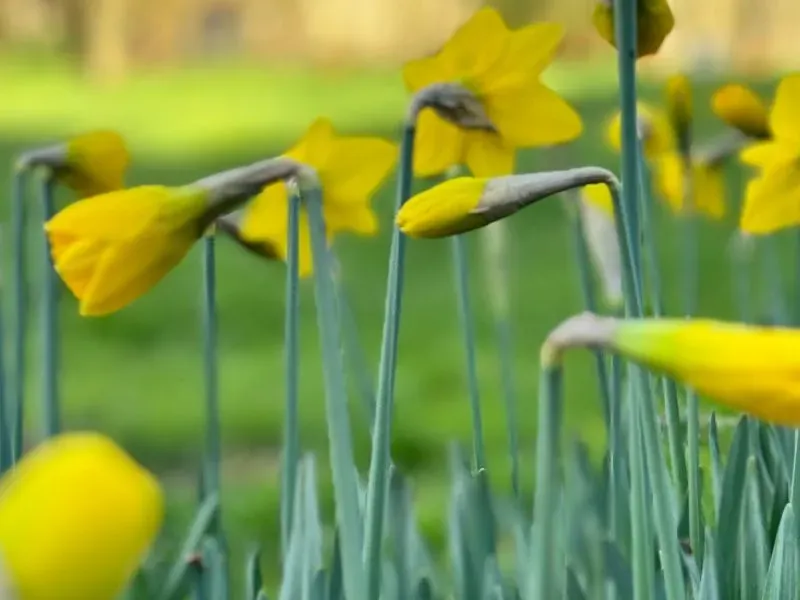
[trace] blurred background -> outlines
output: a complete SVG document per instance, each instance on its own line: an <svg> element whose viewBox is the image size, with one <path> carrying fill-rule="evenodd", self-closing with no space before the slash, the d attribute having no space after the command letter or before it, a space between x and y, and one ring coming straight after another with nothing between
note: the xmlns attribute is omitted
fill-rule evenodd
<svg viewBox="0 0 800 600"><path fill-rule="evenodd" d="M127 184L187 182L214 171L279 153L293 142L317 115L329 116L340 131L396 138L407 98L400 73L403 61L433 52L480 4L457 0L0 0L0 154L8 169L0 170L4 186L15 155L25 148L97 127L114 127L128 139L134 158ZM200 321L200 255L195 251L151 293L123 311L104 318L80 319L74 299L62 288L63 358L62 383L65 426L106 431L161 477L169 489L171 515L164 538L181 531L193 509L203 422ZM264 546L265 569L277 572L278 458L282 419L283 264L264 263L224 240L220 242L219 284L223 441L225 449L223 510L235 558L256 542ZM424 530L435 545L442 546L446 496L447 441L470 442L462 341L456 317L449 247L443 240L410 243L400 354L393 450L395 463L414 476L416 505ZM663 76L681 70L695 83L696 133L699 142L724 130L711 113L707 102L715 87L730 80L749 83L769 98L778 75L800 61L800 4L794 0L674 0L677 25L658 56L640 61L642 97L660 104ZM526 487L531 485L538 349L549 328L582 307L568 226L561 203L555 198L522 213L510 222L508 256L515 339L515 374ZM497 0L495 4L513 28L537 19L561 21L568 31L561 51L544 79L579 109L586 125L582 138L560 149L521 152L518 170L590 164L617 168L617 157L603 144L604 126L616 107L615 54L591 27L592 0ZM336 247L371 378L377 375L394 177L373 200L382 220L382 233L375 239L344 237ZM480 379L491 477L500 490L509 486L507 442L496 348L478 236L469 239ZM329 517L331 494L321 376L312 287L305 281L302 290L302 445L320 455L319 484ZM735 163L729 167L728 210L724 221L703 225L700 255L702 314L734 319L728 245L736 225L742 173ZM567 422L569 435L597 449L604 441L591 361L579 358L569 362ZM678 304L670 283L677 278L680 235L668 212L660 211L659 238L669 308ZM34 305L30 312L29 441L39 440L39 321ZM366 420L354 393L352 416L362 468L369 453ZM30 231L31 273L41 264L39 228ZM38 303L38 279L32 278L31 303ZM7 223L8 201L0 207Z"/></svg>

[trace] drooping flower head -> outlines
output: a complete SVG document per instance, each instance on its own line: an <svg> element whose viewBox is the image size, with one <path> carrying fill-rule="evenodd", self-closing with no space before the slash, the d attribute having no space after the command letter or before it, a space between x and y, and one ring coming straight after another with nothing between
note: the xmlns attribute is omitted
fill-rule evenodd
<svg viewBox="0 0 800 600"><path fill-rule="evenodd" d="M567 142L579 136L582 130L580 115L553 91L540 82L540 75L549 64L563 36L563 27L550 23L538 23L513 31L509 31L496 9L486 7L479 10L455 32L436 55L409 62L403 69L407 89L416 94L437 85L448 85L444 95L456 94L458 111L449 110L441 103L423 108L417 119L414 158L414 174L424 177L439 175L452 166L466 164L475 176L484 177L508 174L513 171L515 149Z"/></svg>
<svg viewBox="0 0 800 600"><path fill-rule="evenodd" d="M374 235L378 228L377 217L370 205L371 197L389 174L397 158L396 145L382 138L345 136L337 135L328 119L318 119L310 127L302 139L282 156L315 169L323 191L323 213L329 242L340 232L351 232L362 235ZM240 222L240 236L246 242L268 244L282 260L287 256L289 189L284 181L267 187L248 205ZM313 265L308 221L305 209L301 208L299 223L299 269L301 277L311 275Z"/></svg>
<svg viewBox="0 0 800 600"><path fill-rule="evenodd" d="M639 58L657 53L666 38L674 27L674 17L667 0L636 0L637 42L637 57ZM614 21L614 0L597 0L593 15L593 23L600 36L615 48L617 47L616 43Z"/></svg>
<svg viewBox="0 0 800 600"><path fill-rule="evenodd" d="M208 209L208 192L202 188L189 186L176 188L160 186L142 186L95 196L72 204L55 215L45 226L50 245L54 267L67 286L80 301L80 314L86 316L99 316L119 310L149 290L180 262L203 231L201 219Z"/></svg>
<svg viewBox="0 0 800 600"><path fill-rule="evenodd" d="M769 113L769 130L772 136L766 141L759 141L744 149L740 155L743 162L758 169L758 175L747 185L743 210L739 228L746 233L757 234L768 234L783 228L800 225L800 155L800 113L797 108L800 104L800 74L791 74L782 79L778 86L773 104Z"/></svg>
<svg viewBox="0 0 800 600"><path fill-rule="evenodd" d="M736 84L729 84L721 88L714 93L711 104L713 113L727 124L747 136L754 139L769 139L771 135L769 123L769 109L766 103L752 90L742 85Z"/></svg>
<svg viewBox="0 0 800 600"><path fill-rule="evenodd" d="M0 480L0 593L4 582L10 589L10 598L29 599L81 598L89 600L118 598L156 537L163 518L164 503L161 489L155 478L108 438L94 433L66 433L47 440L28 454Z"/></svg>
<svg viewBox="0 0 800 600"><path fill-rule="evenodd" d="M703 319L616 319L585 313L566 321L552 332L546 344L550 355L575 346L597 347L609 350L672 377L707 397L729 408L744 412L771 423L793 427L800 425L800 355L796 350L800 345L800 330L774 327L762 327Z"/></svg>
<svg viewBox="0 0 800 600"><path fill-rule="evenodd" d="M58 181L75 192L80 199L120 189L124 186L125 173L130 161L130 156L123 139L117 132L101 130L77 136L65 142L26 153L21 157L19 167L24 168L42 166L50 168Z"/></svg>

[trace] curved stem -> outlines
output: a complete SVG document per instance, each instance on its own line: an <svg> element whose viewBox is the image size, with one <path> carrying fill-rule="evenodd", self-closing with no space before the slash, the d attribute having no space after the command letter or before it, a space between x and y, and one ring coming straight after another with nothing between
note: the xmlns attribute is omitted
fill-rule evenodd
<svg viewBox="0 0 800 600"><path fill-rule="evenodd" d="M50 251L50 245L47 235L42 232L43 242L43 263L42 268L43 290L42 318L43 340L43 361L42 368L44 431L45 438L55 435L60 431L60 416L58 379L59 357L58 301L59 294L58 277L54 269ZM49 172L42 183L41 193L43 208L43 221L47 222L55 213L54 196L55 181Z"/></svg>

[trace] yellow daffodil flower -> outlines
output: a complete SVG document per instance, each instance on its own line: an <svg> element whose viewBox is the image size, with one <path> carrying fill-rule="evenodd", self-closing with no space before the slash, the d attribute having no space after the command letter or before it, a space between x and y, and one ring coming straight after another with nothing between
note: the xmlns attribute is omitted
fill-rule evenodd
<svg viewBox="0 0 800 600"><path fill-rule="evenodd" d="M509 30L496 10L486 6L478 11L456 31L436 55L410 62L404 68L404 77L407 89L414 93L436 84L455 84L467 90L479 104L484 117L478 127L459 126L432 107L424 108L417 119L414 158L414 174L424 177L439 175L454 166L466 164L475 176L483 177L507 174L513 172L515 149L567 142L579 136L582 130L582 123L576 111L553 91L540 82L540 75L550 62L563 36L563 28L558 24L538 23L513 31Z"/></svg>
<svg viewBox="0 0 800 600"><path fill-rule="evenodd" d="M303 138L283 156L313 168L317 172L323 192L323 213L329 242L338 233L347 231L363 235L375 235L379 226L369 200L390 172L397 158L396 145L382 138L338 136L327 119L318 119L311 126ZM241 238L246 242L266 244L275 250L280 258L285 260L287 254L288 214L288 189L285 183L277 183L265 188L246 209L240 224ZM309 227L305 209L301 208L299 223L299 269L301 278L311 275L313 266Z"/></svg>
<svg viewBox="0 0 800 600"><path fill-rule="evenodd" d="M27 455L0 480L0 597L24 600L53 600L71 598L86 600L109 600L120 595L157 535L163 518L163 498L161 489L155 478L108 438L94 433L67 433L47 440ZM3 582L9 588L4 596L2 586Z"/></svg>
<svg viewBox="0 0 800 600"><path fill-rule="evenodd" d="M659 50L663 42L674 27L674 16L666 0L637 0L637 57L641 57L654 54ZM593 15L593 23L600 36L616 48L614 21L614 7L613 0L597 0Z"/></svg>
<svg viewBox="0 0 800 600"><path fill-rule="evenodd" d="M648 160L667 152L674 151L677 144L672 126L666 113L647 103L639 102L637 106L639 133L644 154ZM621 152L621 113L617 112L608 123L606 131L606 140L609 146L616 152Z"/></svg>
<svg viewBox="0 0 800 600"><path fill-rule="evenodd" d="M201 220L208 208L207 190L197 187L142 186L100 195L77 202L60 211L45 225L55 269L68 287L80 301L80 314L86 316L97 316L113 312L125 306L149 290L179 263L203 232Z"/></svg>
<svg viewBox="0 0 800 600"><path fill-rule="evenodd" d="M778 85L774 102L769 114L769 128L772 135L770 140L755 143L742 151L740 156L745 163L760 168L760 174L747 186L744 207L740 223L741 230L747 233L764 234L800 224L800 147L800 115L797 108L800 103L800 73L786 76Z"/></svg>
<svg viewBox="0 0 800 600"><path fill-rule="evenodd" d="M756 139L769 139L771 135L769 123L769 110L767 104L752 90L742 85L736 84L730 84L721 88L714 93L711 104L713 113L728 125L736 129L748 137Z"/></svg>
<svg viewBox="0 0 800 600"><path fill-rule="evenodd" d="M123 139L117 132L101 130L87 133L73 138L64 143L32 151L23 155L20 161L20 168L45 166L51 169L58 181L75 192L80 199L120 189L124 186L125 172L131 159Z"/></svg>
<svg viewBox="0 0 800 600"><path fill-rule="evenodd" d="M698 159L692 161L692 202L691 206L685 206L686 199L685 186L684 158L678 152L669 152L655 159L654 164L654 173L658 192L667 202L673 213L695 212L718 220L724 217L726 209L724 172L722 163L711 163Z"/></svg>
<svg viewBox="0 0 800 600"><path fill-rule="evenodd" d="M550 353L578 346L601 347L674 378L703 395L729 408L745 412L758 418L775 424L793 427L800 426L800 355L796 350L800 345L800 330L774 327L763 327L701 319L644 319L622 320L584 313L561 324L549 337L546 347Z"/></svg>

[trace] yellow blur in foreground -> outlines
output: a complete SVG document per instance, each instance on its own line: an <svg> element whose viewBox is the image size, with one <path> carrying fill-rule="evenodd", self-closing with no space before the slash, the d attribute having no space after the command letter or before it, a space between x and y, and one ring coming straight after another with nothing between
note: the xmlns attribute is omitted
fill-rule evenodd
<svg viewBox="0 0 800 600"><path fill-rule="evenodd" d="M748 413L762 420L781 425L794 427L800 425L800 330L793 329L761 327L707 320L644 319L640 320L619 321L614 329L608 346L626 357L668 374L683 382L701 394L727 407Z"/></svg>
<svg viewBox="0 0 800 600"><path fill-rule="evenodd" d="M142 186L100 195L77 202L60 211L45 225L55 269L68 287L80 301L80 314L84 316L99 316L121 309L149 290L180 262L202 233L200 221L207 208L207 194L203 189L190 187L172 188L160 186Z"/></svg>
<svg viewBox="0 0 800 600"><path fill-rule="evenodd" d="M46 441L23 458L21 462L0 481L0 589L5 578L13 600L113 600L121 593L158 533L163 517L163 496L158 482L110 439L96 433L66 433Z"/></svg>
<svg viewBox="0 0 800 600"><path fill-rule="evenodd" d="M663 42L674 26L674 16L666 0L636 0L637 12L637 57L641 57L654 54L659 50ZM602 38L616 48L615 36L613 0L597 0L592 20L596 29Z"/></svg>
<svg viewBox="0 0 800 600"><path fill-rule="evenodd" d="M516 30L510 31L495 8L485 7L479 10L456 31L436 55L409 62L404 68L404 78L408 91L415 93L432 84L451 83L458 84L473 93L491 123L491 128L463 128L445 119L432 108L423 108L417 120L413 171L419 177L437 176L452 167L466 164L476 178L512 174L516 149L563 143L576 138L582 133L582 122L577 112L563 99L540 81L540 75L550 63L564 35L563 26L553 23L534 23Z"/></svg>

